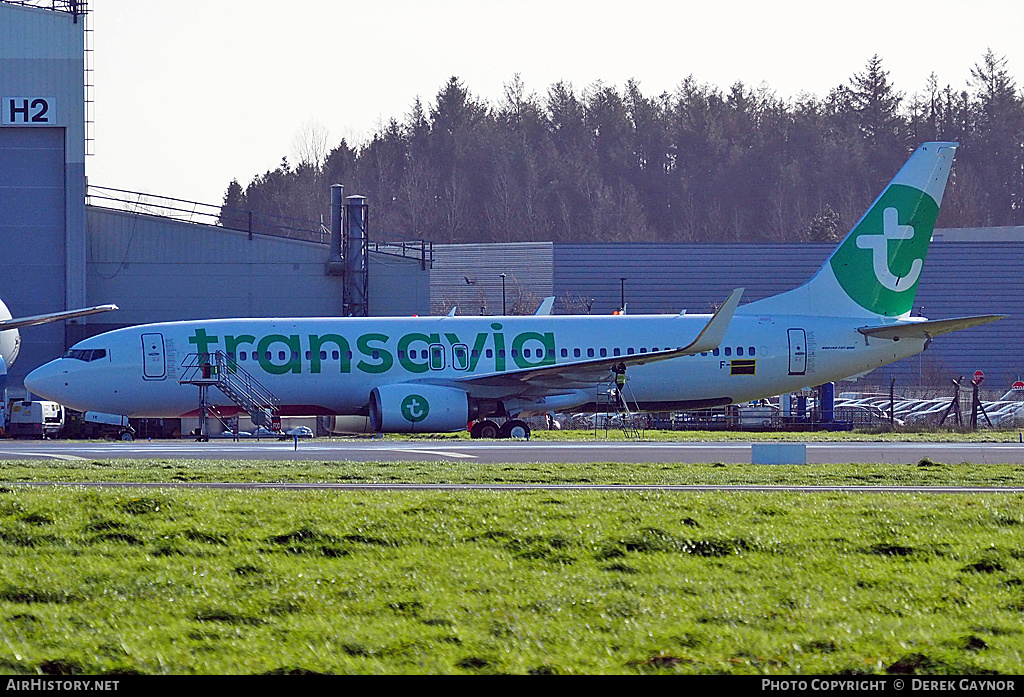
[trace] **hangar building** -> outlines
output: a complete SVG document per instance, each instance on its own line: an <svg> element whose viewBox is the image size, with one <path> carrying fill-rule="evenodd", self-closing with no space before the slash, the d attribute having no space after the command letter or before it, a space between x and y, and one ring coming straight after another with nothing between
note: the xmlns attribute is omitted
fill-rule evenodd
<svg viewBox="0 0 1024 697"><path fill-rule="evenodd" d="M86 255L85 176L86 125L85 110L85 19L76 2L59 3L59 11L7 3L0 4L0 251L0 296L15 316L27 316L86 306L85 259ZM22 331L22 344L18 362L10 371L12 385L17 384L31 368L45 360L62 354L66 345L65 328L59 322Z"/></svg>
<svg viewBox="0 0 1024 697"><path fill-rule="evenodd" d="M148 322L234 316L341 316L351 313L346 305L346 279L353 278L332 261L331 233L317 222L285 220L238 210L233 223L220 220L220 207L103 188L86 181L86 163L91 144L91 36L87 3L83 0L0 0L0 249L0 296L16 318L109 303L118 304L120 311L22 329L21 351L9 372L9 387L18 389L29 371L56 357L84 337L115 328ZM422 242L382 243L371 232L365 247L363 315L428 314L430 247ZM332 199L332 191L324 191L325 204Z"/></svg>

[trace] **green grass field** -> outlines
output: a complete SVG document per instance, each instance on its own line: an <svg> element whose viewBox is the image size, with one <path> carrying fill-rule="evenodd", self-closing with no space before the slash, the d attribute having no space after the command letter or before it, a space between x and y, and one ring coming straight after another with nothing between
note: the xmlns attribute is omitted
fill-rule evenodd
<svg viewBox="0 0 1024 697"><path fill-rule="evenodd" d="M525 492L305 492L37 487L8 482L55 479L66 481L499 481L661 483L944 483L1021 484L1024 467L963 465L754 467L749 465L472 465L445 463L89 462L3 462L0 494L0 673L254 674L305 671L328 673L575 673L960 674L1019 673L1024 657L1024 496L997 494L964 495Z"/></svg>
<svg viewBox="0 0 1024 697"><path fill-rule="evenodd" d="M661 485L711 484L826 485L1024 486L1024 466L1008 464L935 463L924 458L915 464L772 465L647 463L627 464L608 462L578 464L570 463L489 464L470 461L403 462L176 460L112 460L80 461L44 460L0 461L0 482L234 482L355 483L580 484Z"/></svg>

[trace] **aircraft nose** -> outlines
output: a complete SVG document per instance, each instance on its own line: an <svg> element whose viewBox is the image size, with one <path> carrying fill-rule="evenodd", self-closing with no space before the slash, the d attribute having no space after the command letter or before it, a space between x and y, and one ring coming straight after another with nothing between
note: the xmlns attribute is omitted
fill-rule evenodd
<svg viewBox="0 0 1024 697"><path fill-rule="evenodd" d="M63 403L61 398L68 385L66 378L66 371L60 367L59 361L52 361L31 371L24 379L25 387L32 393L50 400Z"/></svg>

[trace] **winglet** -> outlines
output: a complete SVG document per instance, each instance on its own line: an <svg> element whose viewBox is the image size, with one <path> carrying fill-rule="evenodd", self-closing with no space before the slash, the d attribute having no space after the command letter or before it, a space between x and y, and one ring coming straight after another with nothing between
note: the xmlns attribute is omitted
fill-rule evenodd
<svg viewBox="0 0 1024 697"><path fill-rule="evenodd" d="M550 315L555 298L555 296L546 296L543 300L535 312L535 316L546 315Z"/></svg>
<svg viewBox="0 0 1024 697"><path fill-rule="evenodd" d="M731 292L727 299L715 313L694 341L684 349L687 353L692 354L710 351L718 347L725 335L743 293L744 288L738 288Z"/></svg>

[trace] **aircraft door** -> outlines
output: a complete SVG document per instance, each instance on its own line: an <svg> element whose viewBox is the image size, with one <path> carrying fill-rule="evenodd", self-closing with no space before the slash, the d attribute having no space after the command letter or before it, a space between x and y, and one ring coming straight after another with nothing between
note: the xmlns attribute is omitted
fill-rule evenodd
<svg viewBox="0 0 1024 697"><path fill-rule="evenodd" d="M163 336L159 333L147 333L142 335L143 361L143 377L147 380L161 380L166 378L166 362Z"/></svg>
<svg viewBox="0 0 1024 697"><path fill-rule="evenodd" d="M446 362L445 349L442 344L431 344L429 347L429 365L431 370L444 370Z"/></svg>
<svg viewBox="0 0 1024 697"><path fill-rule="evenodd" d="M807 355L806 334L805 329L788 329L789 356L789 375L804 375L806 372L806 359Z"/></svg>
<svg viewBox="0 0 1024 697"><path fill-rule="evenodd" d="M469 369L469 347L465 344L455 344L452 348L452 367L457 370L464 371Z"/></svg>

